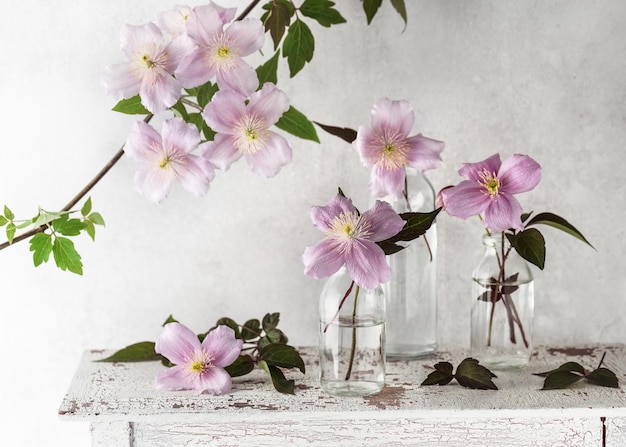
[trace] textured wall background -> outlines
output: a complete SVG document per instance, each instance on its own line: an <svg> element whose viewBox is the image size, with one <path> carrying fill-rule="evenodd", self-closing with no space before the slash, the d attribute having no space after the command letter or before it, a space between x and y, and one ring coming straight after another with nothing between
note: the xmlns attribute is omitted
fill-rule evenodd
<svg viewBox="0 0 626 447"><path fill-rule="evenodd" d="M456 171L462 162L478 161L498 151L505 157L515 152L531 154L543 167L543 179L536 190L519 197L526 210L557 212L574 223L595 245L597 252L558 232L547 228L548 257L545 272L536 271L536 343L626 342L624 260L626 100L626 4L620 0L532 1L408 1L408 29L387 2L368 28L359 2L342 0L337 7L349 22L328 30L312 24L317 46L313 63L292 81L283 70L279 83L297 108L316 121L355 128L368 120L371 106L380 96L410 100L416 111L415 131L446 142L443 168L428 174L436 188L459 181ZM4 362L0 376L0 437L2 445L88 445L86 425L58 423L55 413L83 349L114 348L158 336L161 322L171 313L197 331L209 327L219 317L228 315L240 321L270 311L281 311L282 325L294 344L316 344L317 297L322 283L304 276L299 258L305 246L320 238L307 216L310 205L326 203L340 185L362 209L367 206L367 174L350 145L320 132L322 145L291 139L295 161L271 181L253 175L242 161L226 173L219 172L206 198L197 199L178 188L158 207L132 191L134 163L124 158L90 195L107 222L94 245L86 237L76 243L86 265L83 278L58 271L52 264L34 269L26 242L0 252L2 311L0 346ZM104 66L124 60L117 43L122 23L144 24L177 1L67 0L59 2L5 0L0 8L0 47L3 62L0 74L0 205L7 203L18 216L32 216L38 205L51 210L62 207L109 159L125 139L133 118L114 113L99 81ZM469 276L481 253L480 223L442 216L439 221L439 318L441 343L469 343ZM36 421L38 430L25 430L26 421Z"/></svg>

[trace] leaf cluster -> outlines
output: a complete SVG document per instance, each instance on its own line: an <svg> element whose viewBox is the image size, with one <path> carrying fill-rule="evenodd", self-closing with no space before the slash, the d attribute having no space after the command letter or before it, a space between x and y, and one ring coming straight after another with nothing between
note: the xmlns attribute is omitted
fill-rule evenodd
<svg viewBox="0 0 626 447"><path fill-rule="evenodd" d="M523 214L522 221L524 224L524 230L518 232L511 230L506 236L511 245L518 253L521 257L543 270L545 264L546 250L544 237L538 229L533 227L536 225L546 225L560 230L578 239L593 248L594 248L578 229L577 229L565 219L555 214L546 212L537 214L533 218L532 213Z"/></svg>
<svg viewBox="0 0 626 447"><path fill-rule="evenodd" d="M543 373L534 373L534 375L545 378L542 390L564 389L584 380L595 385L614 388L618 388L619 386L617 377L614 372L602 366L603 361L606 354L605 352L597 368L589 372L586 371L583 366L575 362L567 362L561 365L557 368Z"/></svg>
<svg viewBox="0 0 626 447"><path fill-rule="evenodd" d="M478 360L471 358L465 358L458 366L455 373L453 373L453 365L448 362L440 362L434 365L434 371L428 375L421 385L438 385L443 386L449 384L454 378L462 386L466 388L488 390L486 389L497 390L497 386L493 383L492 379L498 377L487 368L479 364Z"/></svg>
<svg viewBox="0 0 626 447"><path fill-rule="evenodd" d="M198 334L198 338L201 342L208 333L220 325L225 325L231 328L235 333L236 338L243 340L244 346L240 355L233 363L225 368L231 377L237 377L247 375L258 366L266 372L271 378L274 388L281 393L294 394L295 380L286 378L282 369L291 369L296 368L304 374L305 370L304 362L297 350L293 347L287 344L289 338L277 327L280 317L279 313L267 313L262 320L251 319L240 325L230 318L226 317L218 319L215 326L205 333ZM167 366L173 366L166 358L155 352L155 342L143 341L128 346L99 361L102 362L127 362L160 361ZM170 315L162 326L177 320Z"/></svg>

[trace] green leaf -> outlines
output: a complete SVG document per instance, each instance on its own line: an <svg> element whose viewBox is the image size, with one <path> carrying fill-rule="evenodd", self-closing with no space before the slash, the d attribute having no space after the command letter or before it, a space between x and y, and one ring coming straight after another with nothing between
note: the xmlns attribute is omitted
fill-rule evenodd
<svg viewBox="0 0 626 447"><path fill-rule="evenodd" d="M434 365L435 371L429 374L425 380L420 384L423 386L434 385L438 385L443 386L448 384L454 377L452 364L448 362L440 362Z"/></svg>
<svg viewBox="0 0 626 447"><path fill-rule="evenodd" d="M251 372L254 368L255 364L252 358L248 355L240 355L233 363L225 368L225 369L231 377L237 377L245 375Z"/></svg>
<svg viewBox="0 0 626 447"><path fill-rule="evenodd" d="M406 8L404 0L391 0L392 5L394 8L402 18L405 24L405 30L408 23L408 20Z"/></svg>
<svg viewBox="0 0 626 447"><path fill-rule="evenodd" d="M5 225L9 222L4 216L0 216L0 226L4 226Z"/></svg>
<svg viewBox="0 0 626 447"><path fill-rule="evenodd" d="M218 85L211 83L210 81L199 87L197 92L195 96L197 100L198 105L203 108L210 102L214 95L219 89Z"/></svg>
<svg viewBox="0 0 626 447"><path fill-rule="evenodd" d="M84 222L79 219L68 219L67 214L58 219L52 221L52 225L55 231L66 236L75 236L79 235L82 230L85 229L86 225Z"/></svg>
<svg viewBox="0 0 626 447"><path fill-rule="evenodd" d="M535 215L526 225L526 226L542 224L550 226L558 229L580 240L593 248L594 248L582 234L579 230L578 230L566 220L559 216L554 214L545 212Z"/></svg>
<svg viewBox="0 0 626 447"><path fill-rule="evenodd" d="M187 115L186 121L195 125L198 129L204 136L207 141L211 141L215 138L215 133L206 123L203 116L198 112L194 112Z"/></svg>
<svg viewBox="0 0 626 447"><path fill-rule="evenodd" d="M545 379L544 384L542 390L564 389L578 382L584 378L584 376L578 374L570 371L564 370L558 370L548 375Z"/></svg>
<svg viewBox="0 0 626 447"><path fill-rule="evenodd" d="M88 216L91 211L92 207L92 204L91 197L89 197L81 209L81 215L84 217Z"/></svg>
<svg viewBox="0 0 626 447"><path fill-rule="evenodd" d="M84 222L85 226L84 231L89 235L93 242L94 240L95 242L95 234L96 232L95 227L93 222L89 220L85 220Z"/></svg>
<svg viewBox="0 0 626 447"><path fill-rule="evenodd" d="M97 225L105 226L105 222L103 218L100 214L101 213L93 212L95 213L91 213L88 217L88 220Z"/></svg>
<svg viewBox="0 0 626 447"><path fill-rule="evenodd" d="M347 142L351 144L355 139L356 141L357 133L354 129L348 128L344 128L333 126L325 125L315 121L313 122L320 127L325 131L330 134L338 137Z"/></svg>
<svg viewBox="0 0 626 447"><path fill-rule="evenodd" d="M328 27L334 24L346 23L346 21L336 9L332 8L335 4L334 2L327 0L305 0L299 9L302 14L318 21L321 26Z"/></svg>
<svg viewBox="0 0 626 447"><path fill-rule="evenodd" d="M162 324L162 327L170 323L178 323L179 321L173 317L174 316L170 314L167 318Z"/></svg>
<svg viewBox="0 0 626 447"><path fill-rule="evenodd" d="M9 244L12 244L16 231L16 226L13 222L9 222L6 228L6 234Z"/></svg>
<svg viewBox="0 0 626 447"><path fill-rule="evenodd" d="M280 313L268 313L263 317L262 324L263 329L266 333L276 328L280 320Z"/></svg>
<svg viewBox="0 0 626 447"><path fill-rule="evenodd" d="M589 374L585 377L588 381L596 385L607 387L615 388L619 388L618 379L614 372L606 368L600 367Z"/></svg>
<svg viewBox="0 0 626 447"><path fill-rule="evenodd" d="M291 16L293 13L293 7L286 2L279 1L272 3L268 14L264 19L265 32L269 31L274 45L274 49L277 49L284 34L285 30L289 25Z"/></svg>
<svg viewBox="0 0 626 447"><path fill-rule="evenodd" d="M304 375L305 371L305 367L304 362L297 350L293 347L288 345L272 343L260 349L259 358L265 361L269 365L287 368L298 368Z"/></svg>
<svg viewBox="0 0 626 447"><path fill-rule="evenodd" d="M240 330L238 325L235 321L230 318L225 317L220 319L216 322L216 326L223 325L225 325L231 328L235 333L235 337L239 339L241 338L241 335Z"/></svg>
<svg viewBox="0 0 626 447"><path fill-rule="evenodd" d="M50 234L42 233L44 232L35 234L30 240L30 249L33 253L33 257L34 265L37 266L41 265L44 262L48 262L50 254L52 251L52 238Z"/></svg>
<svg viewBox="0 0 626 447"><path fill-rule="evenodd" d="M498 390L497 386L493 383L492 378L496 376L487 368L479 364L477 360L470 358L465 358L458 366L455 375L455 377L461 386L473 389L487 389Z"/></svg>
<svg viewBox="0 0 626 447"><path fill-rule="evenodd" d="M292 106L285 112L275 125L279 128L297 137L319 143L319 139L312 123L307 117Z"/></svg>
<svg viewBox="0 0 626 447"><path fill-rule="evenodd" d="M162 360L163 357L155 352L155 342L144 341L133 344L115 352L114 354L104 359L98 360L98 362L131 362L154 361Z"/></svg>
<svg viewBox="0 0 626 447"><path fill-rule="evenodd" d="M248 341L259 337L261 330L261 322L257 319L252 319L245 322L241 330L241 337L244 341Z"/></svg>
<svg viewBox="0 0 626 447"><path fill-rule="evenodd" d="M72 241L64 237L57 237L54 239L52 251L57 266L63 271L68 270L76 274L81 275L83 274L81 257L75 249Z"/></svg>
<svg viewBox="0 0 626 447"><path fill-rule="evenodd" d="M279 51L277 51L272 58L266 61L263 65L259 66L256 70L257 76L259 80L259 88L263 88L262 87L266 82L270 82L275 84L278 82L277 75L279 55Z"/></svg>
<svg viewBox="0 0 626 447"><path fill-rule="evenodd" d="M7 220L12 221L15 217L12 211L5 205L4 206L4 216L5 216Z"/></svg>
<svg viewBox="0 0 626 447"><path fill-rule="evenodd" d="M314 53L314 38L309 26L299 19L297 19L289 28L283 44L283 57L287 58L290 71L290 76L293 77L303 68L306 63L311 61Z"/></svg>
<svg viewBox="0 0 626 447"><path fill-rule="evenodd" d="M141 103L141 99L139 95L126 99L123 99L116 104L112 110L121 113L134 115L137 114L141 115L145 115L150 113Z"/></svg>
<svg viewBox="0 0 626 447"><path fill-rule="evenodd" d="M398 242L407 242L413 240L426 233L426 232L433 224L437 216L441 212L441 207L429 213L403 213L399 216L406 221L405 225L399 233L392 237L383 241L376 242L383 250L386 255L391 255L405 248L407 246L398 244Z"/></svg>
<svg viewBox="0 0 626 447"><path fill-rule="evenodd" d="M382 4L382 0L363 0L363 8L365 12L367 20L367 24L369 25L376 14L378 10Z"/></svg>
<svg viewBox="0 0 626 447"><path fill-rule="evenodd" d="M47 224L57 219L61 218L70 214L70 212L51 212L41 209L40 209L37 216L31 220L32 225L36 227L42 226Z"/></svg>
<svg viewBox="0 0 626 447"><path fill-rule="evenodd" d="M546 250L545 249L545 240L539 231L534 228L529 228L515 234L506 233L506 236L512 246L518 253L521 257L535 265L539 268L543 270L545 263Z"/></svg>
<svg viewBox="0 0 626 447"><path fill-rule="evenodd" d="M189 114L183 103L179 101L173 105L173 106L169 108L171 109L175 116L179 116L180 117L187 122L189 118Z"/></svg>
<svg viewBox="0 0 626 447"><path fill-rule="evenodd" d="M546 377L549 375L558 371L562 371L575 372L584 375L585 373L583 366L575 362L566 362L557 368L550 371L539 373L533 373L533 375L541 377Z"/></svg>
<svg viewBox="0 0 626 447"><path fill-rule="evenodd" d="M267 372L270 376L275 389L281 393L286 394L295 394L294 390L295 386L295 380L287 380L281 370L277 367L272 365L268 365L264 360L259 361L259 366Z"/></svg>

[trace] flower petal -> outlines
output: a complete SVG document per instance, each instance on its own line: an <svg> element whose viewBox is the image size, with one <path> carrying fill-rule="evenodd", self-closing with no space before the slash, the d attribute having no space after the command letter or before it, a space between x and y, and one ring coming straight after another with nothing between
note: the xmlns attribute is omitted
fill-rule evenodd
<svg viewBox="0 0 626 447"><path fill-rule="evenodd" d="M217 83L221 90L231 89L247 97L258 89L259 83L256 71L242 59L239 58L235 61L230 69L217 69Z"/></svg>
<svg viewBox="0 0 626 447"><path fill-rule="evenodd" d="M156 81L145 80L141 85L139 93L141 97L141 103L151 112L156 114L166 110L177 102L181 95L182 86L180 82L168 73L162 70L156 77Z"/></svg>
<svg viewBox="0 0 626 447"><path fill-rule="evenodd" d="M305 266L304 273L316 279L325 278L337 272L344 264L343 254L338 250L336 244L328 239L324 239L312 246L306 246L302 259Z"/></svg>
<svg viewBox="0 0 626 447"><path fill-rule="evenodd" d="M116 64L106 67L102 78L102 82L105 87L107 96L117 101L124 99L130 98L138 94L140 89L142 80L141 77L135 76L130 63L126 62L124 63Z"/></svg>
<svg viewBox="0 0 626 447"><path fill-rule="evenodd" d="M371 111L371 124L376 133L381 130L391 131L399 137L406 137L412 129L415 120L413 108L409 102L405 100L392 100L388 98L381 98L373 107Z"/></svg>
<svg viewBox="0 0 626 447"><path fill-rule="evenodd" d="M292 150L285 138L275 133L270 131L267 143L264 148L257 152L252 154L246 154L246 159L252 171L256 174L269 178L278 174L281 168L292 161Z"/></svg>
<svg viewBox="0 0 626 447"><path fill-rule="evenodd" d="M514 228L519 230L523 230L523 225L521 221L522 209L518 201L511 195L501 193L492 198L488 207L484 212L483 221L484 225L492 232L499 232Z"/></svg>
<svg viewBox="0 0 626 447"><path fill-rule="evenodd" d="M438 168L442 162L441 153L444 148L444 142L425 137L420 134L409 138L405 141L409 144L410 149L407 155L407 165L421 171Z"/></svg>
<svg viewBox="0 0 626 447"><path fill-rule="evenodd" d="M490 196L486 194L483 186L472 180L465 180L459 184L441 191L446 211L449 215L465 219L469 217L481 214L490 204L491 200Z"/></svg>
<svg viewBox="0 0 626 447"><path fill-rule="evenodd" d="M224 23L218 10L211 4L194 7L186 23L186 33L203 47L209 46L214 37L222 33Z"/></svg>
<svg viewBox="0 0 626 447"><path fill-rule="evenodd" d="M353 204L351 199L337 194L324 206L315 206L311 207L310 214L313 225L321 231L325 233L330 230L334 219L343 213L349 214L355 212L356 208Z"/></svg>
<svg viewBox="0 0 626 447"><path fill-rule="evenodd" d="M235 337L235 332L229 327L224 325L220 325L213 330L209 332L202 342L202 347L213 356L213 365L220 367L224 367L228 366L234 362L240 354L243 342Z"/></svg>
<svg viewBox="0 0 626 447"><path fill-rule="evenodd" d="M146 48L160 47L164 39L161 31L156 24L152 23L141 25L134 25L126 24L122 26L120 37L121 49L130 60L136 51L145 51Z"/></svg>
<svg viewBox="0 0 626 447"><path fill-rule="evenodd" d="M277 88L273 83L266 82L260 90L252 94L248 105L249 111L264 119L268 127L276 123L289 108L289 99L285 93Z"/></svg>
<svg viewBox="0 0 626 447"><path fill-rule="evenodd" d="M184 58L195 50L196 46L195 42L186 34L181 34L172 39L166 49L168 59L167 62L168 67L167 68L169 73L174 73Z"/></svg>
<svg viewBox="0 0 626 447"><path fill-rule="evenodd" d="M232 388L232 381L231 377L223 368L217 367L210 368L207 368L204 372L197 376L194 382L194 390L198 395L204 391L208 391L212 394L217 395L228 393Z"/></svg>
<svg viewBox="0 0 626 447"><path fill-rule="evenodd" d="M188 191L198 196L204 195L208 190L211 182L215 175L213 166L210 161L202 157L195 155L188 155L185 160L184 164L178 163L175 167L178 179L183 187Z"/></svg>
<svg viewBox="0 0 626 447"><path fill-rule="evenodd" d="M541 179L541 167L537 162L527 155L515 154L503 161L498 174L501 184L501 191L511 194L515 194L530 191L538 184Z"/></svg>
<svg viewBox="0 0 626 447"><path fill-rule="evenodd" d="M162 134L163 145L171 148L175 148L177 152L187 154L197 148L201 140L200 134L197 127L194 124L186 123L182 118L176 117L167 120L163 123Z"/></svg>
<svg viewBox="0 0 626 447"><path fill-rule="evenodd" d="M184 367L180 366L176 366L158 371L156 376L155 383L156 389L161 390L173 391L177 390L190 389L192 384L188 381L188 377L184 372Z"/></svg>
<svg viewBox="0 0 626 447"><path fill-rule="evenodd" d="M344 254L345 264L349 274L356 284L366 289L373 289L381 283L388 281L391 276L391 270L386 261L385 255L383 251L378 245L371 241L360 239L353 241L352 248Z"/></svg>
<svg viewBox="0 0 626 447"><path fill-rule="evenodd" d="M176 77L185 88L193 88L204 84L212 78L215 74L215 67L209 63L208 64L209 58L208 50L203 47L197 47L194 51L186 55L181 61L175 73Z"/></svg>
<svg viewBox="0 0 626 447"><path fill-rule="evenodd" d="M188 328L182 324L173 322L166 324L161 334L158 338L155 345L155 352L164 356L173 363L179 365L184 365L187 360L193 357L195 350L200 348L201 345L196 334L195 334Z"/></svg>
<svg viewBox="0 0 626 447"><path fill-rule="evenodd" d="M168 195L176 178L172 170L156 169L150 165L143 165L135 172L134 183L135 189L149 200L155 203L159 203L165 199Z"/></svg>
<svg viewBox="0 0 626 447"><path fill-rule="evenodd" d="M402 168L393 170L387 169L382 166L374 166L370 175L369 188L373 197L378 198L390 195L394 200L398 200L402 199L403 195L405 175L405 170Z"/></svg>
<svg viewBox="0 0 626 447"><path fill-rule="evenodd" d="M202 156L219 169L225 171L229 169L232 163L238 160L243 154L236 148L230 135L217 133L213 141L207 142L205 151Z"/></svg>
<svg viewBox="0 0 626 447"><path fill-rule="evenodd" d="M154 156L157 148L161 148L162 142L161 135L150 125L142 121L135 121L132 126L128 136L124 147L124 151L130 158L141 161L145 161Z"/></svg>
<svg viewBox="0 0 626 447"><path fill-rule="evenodd" d="M481 175L486 171L490 174L497 174L500 169L501 163L500 155L497 153L484 160L476 163L464 163L457 173L469 180L480 180L482 179Z"/></svg>
<svg viewBox="0 0 626 447"><path fill-rule="evenodd" d="M246 19L234 22L224 31L227 41L232 42L235 50L238 56L243 57L247 56L261 49L265 40L263 23L259 19L251 18L244 18Z"/></svg>
<svg viewBox="0 0 626 447"><path fill-rule="evenodd" d="M205 120L211 129L218 133L234 134L234 130L242 116L246 114L246 110L245 97L239 93L231 90L219 90L213 97L210 103L207 105L202 113Z"/></svg>
<svg viewBox="0 0 626 447"><path fill-rule="evenodd" d="M393 209L389 203L380 201L376 201L373 207L364 213L362 218L368 225L368 230L370 234L368 237L369 240L376 242L384 240L396 235L404 226L405 222Z"/></svg>

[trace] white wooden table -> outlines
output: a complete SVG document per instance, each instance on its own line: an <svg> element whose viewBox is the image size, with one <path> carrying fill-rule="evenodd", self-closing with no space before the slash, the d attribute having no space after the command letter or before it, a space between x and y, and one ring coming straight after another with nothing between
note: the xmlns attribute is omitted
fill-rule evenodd
<svg viewBox="0 0 626 447"><path fill-rule="evenodd" d="M157 391L154 387L155 373L162 368L160 362L138 363L97 363L92 361L108 356L112 351L87 351L59 411L61 419L67 421L90 421L93 446L139 447L206 446L387 446L565 446L626 447L626 347L621 345L575 348L539 347L528 369L497 373L498 391L467 390L454 382L446 386L420 387L421 383L431 371L428 367L442 360L457 364L469 354L461 348L443 349L433 357L411 362L389 362L385 388L379 395L363 398L338 398L324 393L318 386L317 349L304 347L300 351L306 363L306 377L298 372L288 375L296 380L296 396L284 395L275 391L261 370L235 380L232 393L224 396L196 395L189 391L173 392ZM530 374L550 370L569 360L577 361L590 369L596 368L603 351L607 352L605 365L616 373L620 382L620 389L605 388L583 383L566 390L540 391L544 379Z"/></svg>

